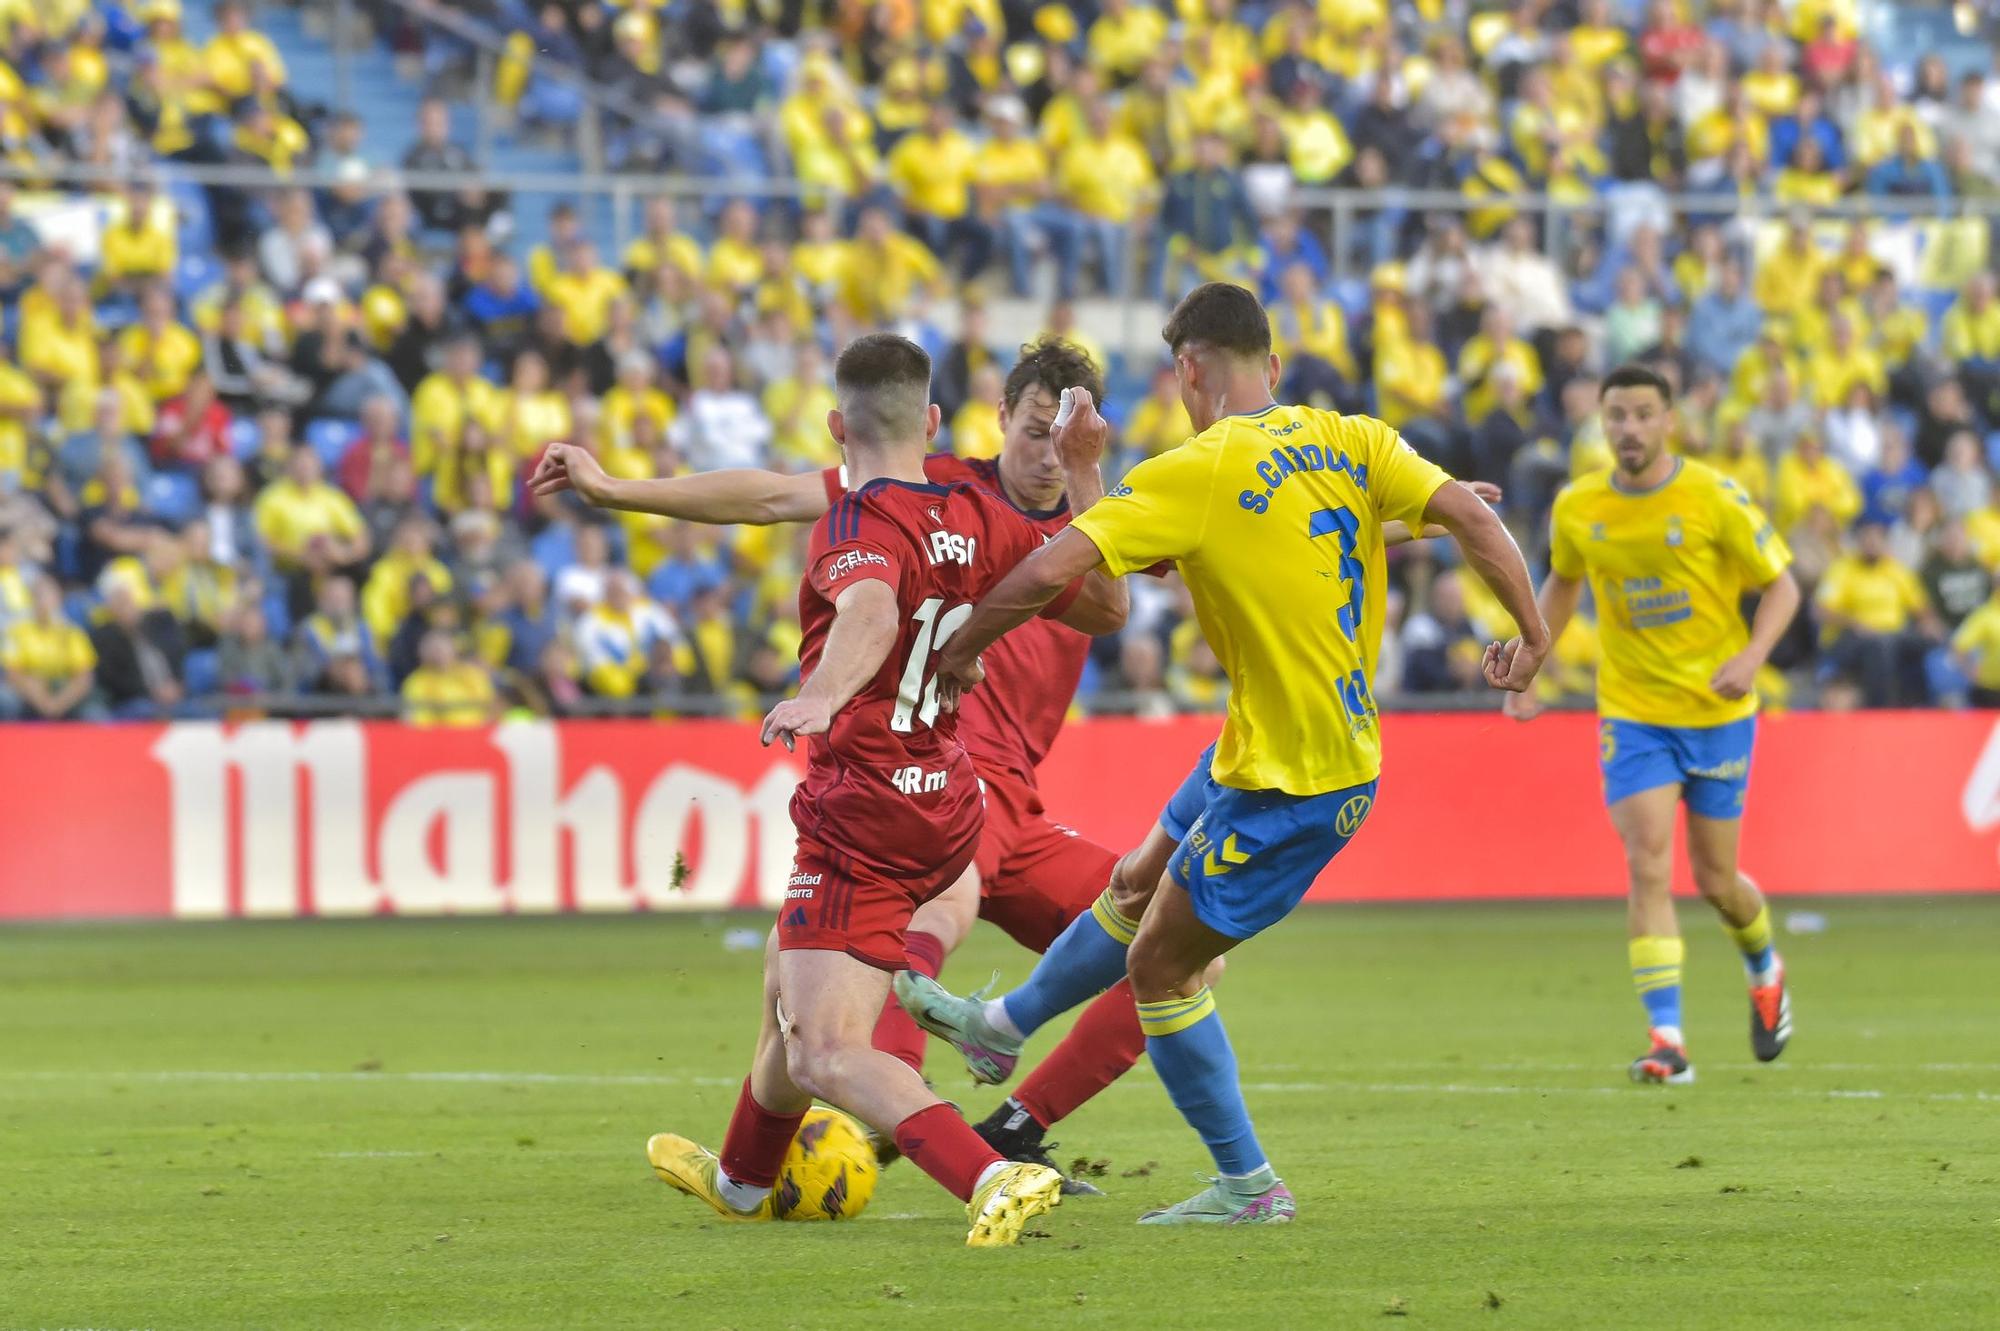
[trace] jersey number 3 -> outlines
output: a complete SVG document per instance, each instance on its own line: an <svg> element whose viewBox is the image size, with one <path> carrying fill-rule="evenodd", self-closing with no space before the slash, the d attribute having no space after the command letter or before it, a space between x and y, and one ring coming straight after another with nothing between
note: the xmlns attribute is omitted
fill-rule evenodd
<svg viewBox="0 0 2000 1331"><path fill-rule="evenodd" d="M962 603L939 615L944 603L942 598L931 597L922 602L913 615L918 632L899 682L897 699L890 723L892 731L908 733L918 724L928 727L934 723L939 709L937 680L931 670L933 657L972 614L972 603Z"/></svg>
<svg viewBox="0 0 2000 1331"><path fill-rule="evenodd" d="M1338 611L1338 623L1350 643L1356 639L1362 611L1365 569L1357 553L1359 526L1357 518L1351 510L1343 507L1314 511L1309 518L1309 538L1336 536L1339 544L1338 574L1347 593L1346 603Z"/></svg>

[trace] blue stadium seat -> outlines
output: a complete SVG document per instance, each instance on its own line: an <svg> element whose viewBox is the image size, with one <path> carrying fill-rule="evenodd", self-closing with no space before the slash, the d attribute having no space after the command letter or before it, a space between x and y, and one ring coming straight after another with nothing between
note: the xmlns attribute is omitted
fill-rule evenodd
<svg viewBox="0 0 2000 1331"><path fill-rule="evenodd" d="M1985 448L1989 466L2000 468L2000 430L1996 430L1988 436L1985 442Z"/></svg>
<svg viewBox="0 0 2000 1331"><path fill-rule="evenodd" d="M199 484L193 477L180 472L161 470L153 473L145 492L145 506L154 516L176 527L185 524L201 512L202 500Z"/></svg>
<svg viewBox="0 0 2000 1331"><path fill-rule="evenodd" d="M183 302L189 301L217 280L220 271L217 264L204 253L190 252L194 249L183 240L183 253L175 267L173 285L176 296Z"/></svg>
<svg viewBox="0 0 2000 1331"><path fill-rule="evenodd" d="M333 470L360 436L359 426L354 422L330 418L319 418L308 423L304 432L304 442L318 453L328 471Z"/></svg>
<svg viewBox="0 0 2000 1331"><path fill-rule="evenodd" d="M87 589L81 589L68 592L64 599L64 615L78 626L88 629L92 626L92 615L98 604L98 600L94 592Z"/></svg>
<svg viewBox="0 0 2000 1331"><path fill-rule="evenodd" d="M222 682L219 667L219 653L212 649L190 651L187 655L184 664L184 684L189 695L198 697L219 692Z"/></svg>
<svg viewBox="0 0 2000 1331"><path fill-rule="evenodd" d="M254 418L245 416L234 419L229 430L228 440L231 451L240 460L247 460L254 456L261 446L261 427Z"/></svg>
<svg viewBox="0 0 2000 1331"><path fill-rule="evenodd" d="M264 598L263 607L270 638L282 642L291 635L292 619L284 590L280 587L267 593Z"/></svg>

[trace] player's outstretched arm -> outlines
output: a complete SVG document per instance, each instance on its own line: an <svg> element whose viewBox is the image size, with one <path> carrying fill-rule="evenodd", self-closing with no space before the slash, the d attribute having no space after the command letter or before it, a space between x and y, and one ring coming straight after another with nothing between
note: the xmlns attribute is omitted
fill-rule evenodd
<svg viewBox="0 0 2000 1331"><path fill-rule="evenodd" d="M938 679L948 687L970 688L984 678L978 664L978 655L1008 631L1034 617L1065 589L1104 562L1096 543L1074 526L1063 530L1017 565L975 607L971 615L939 653ZM1085 578L1079 594L1057 619L1068 626L1093 634L1113 632L1123 627L1127 609L1121 586L1111 584L1118 594L1115 599L1105 594L1102 580L1096 585Z"/></svg>
<svg viewBox="0 0 2000 1331"><path fill-rule="evenodd" d="M1400 520L1391 519L1382 523L1382 534L1385 547L1392 547L1418 539L1434 539L1450 536L1450 531L1441 525L1427 524L1420 535L1413 534L1409 526ZM1481 481L1457 481L1487 504L1498 504L1505 493L1498 485Z"/></svg>
<svg viewBox="0 0 2000 1331"><path fill-rule="evenodd" d="M1072 517L1088 510L1104 497L1105 492L1100 465L1110 426L1097 412L1089 390L1078 387L1062 391L1052 434L1064 472L1066 497ZM1084 589L1078 601L1091 623L1105 623L1114 615L1117 623L1101 628L1083 628L1095 634L1117 631L1129 612L1129 599L1123 581L1098 567L1085 575ZM1059 619L1073 627L1084 627L1064 615Z"/></svg>
<svg viewBox="0 0 2000 1331"><path fill-rule="evenodd" d="M870 577L847 586L834 601L835 615L817 665L796 696L778 704L765 718L760 738L766 747L776 739L792 751L796 737L827 732L833 716L873 678L896 643L899 613L895 593L888 583Z"/></svg>
<svg viewBox="0 0 2000 1331"><path fill-rule="evenodd" d="M1536 600L1532 579L1521 552L1497 514L1466 487L1448 483L1437 490L1425 509L1425 522L1443 526L1457 542L1466 561L1494 593L1522 631L1511 642L1489 644L1484 664L1485 679L1494 687L1518 693L1529 689L1554 640Z"/></svg>
<svg viewBox="0 0 2000 1331"><path fill-rule="evenodd" d="M628 479L609 476L587 450L575 444L551 444L528 485L535 496L545 496L571 489L592 506L653 514L707 524L764 524L813 521L830 507L823 482L818 472L795 475L752 469L730 469L671 478Z"/></svg>
<svg viewBox="0 0 2000 1331"><path fill-rule="evenodd" d="M1755 686L1755 678L1790 625L1802 602L1802 593L1790 570L1786 569L1764 588L1751 626L1750 641L1744 649L1721 665L1710 682L1711 689L1720 697L1733 701L1747 696Z"/></svg>
<svg viewBox="0 0 2000 1331"><path fill-rule="evenodd" d="M1551 643L1558 641L1579 606L1583 584L1578 580L1551 571L1542 586L1537 602L1543 621L1547 625ZM1533 720L1543 709L1541 702L1532 690L1518 693L1508 692L1503 697L1503 714L1519 721Z"/></svg>

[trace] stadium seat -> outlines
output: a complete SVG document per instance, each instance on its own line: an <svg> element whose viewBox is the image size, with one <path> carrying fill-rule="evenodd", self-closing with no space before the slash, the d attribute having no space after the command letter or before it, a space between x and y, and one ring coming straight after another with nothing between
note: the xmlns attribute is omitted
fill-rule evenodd
<svg viewBox="0 0 2000 1331"><path fill-rule="evenodd" d="M189 651L184 662L184 685L189 695L197 697L218 692L222 684L219 666L219 653L212 649Z"/></svg>
<svg viewBox="0 0 2000 1331"><path fill-rule="evenodd" d="M98 600L93 590L79 589L67 593L64 599L64 614L71 621L86 629L92 627L92 616L98 604Z"/></svg>
<svg viewBox="0 0 2000 1331"><path fill-rule="evenodd" d="M361 434L359 427L355 422L330 418L318 418L309 422L304 431L304 442L318 453L328 471L335 469Z"/></svg>
<svg viewBox="0 0 2000 1331"><path fill-rule="evenodd" d="M192 248L183 241L183 252L175 267L173 281L176 296L184 302L189 301L217 280L219 269L213 260L203 253L190 252Z"/></svg>
<svg viewBox="0 0 2000 1331"><path fill-rule="evenodd" d="M160 520L177 527L189 521L201 512L202 498L199 485L194 477L178 471L161 470L154 473L145 490L145 506Z"/></svg>
<svg viewBox="0 0 2000 1331"><path fill-rule="evenodd" d="M232 453L240 460L247 460L256 454L262 443L262 430L255 418L244 416L232 420L228 440Z"/></svg>

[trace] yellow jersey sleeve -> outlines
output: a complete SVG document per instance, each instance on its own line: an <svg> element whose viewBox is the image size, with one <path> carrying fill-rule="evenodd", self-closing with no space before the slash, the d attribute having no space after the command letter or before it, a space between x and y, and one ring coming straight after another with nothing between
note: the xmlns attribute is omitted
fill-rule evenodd
<svg viewBox="0 0 2000 1331"><path fill-rule="evenodd" d="M1429 501L1451 478L1447 472L1421 455L1392 428L1374 421L1367 423L1370 477L1367 489L1381 521L1400 520L1414 530L1420 530Z"/></svg>
<svg viewBox="0 0 2000 1331"><path fill-rule="evenodd" d="M1760 589L1769 586L1790 565L1792 558L1789 548L1768 517L1743 488L1732 480L1723 478L1716 491L1717 521L1721 544L1738 566L1747 585Z"/></svg>
<svg viewBox="0 0 2000 1331"><path fill-rule="evenodd" d="M1095 543L1110 576L1121 576L1165 560L1181 558L1199 546L1207 528L1213 501L1212 490L1221 452L1189 445L1140 462L1097 504L1076 517L1071 524Z"/></svg>
<svg viewBox="0 0 2000 1331"><path fill-rule="evenodd" d="M1566 487L1558 495L1552 508L1550 566L1555 575L1571 581L1584 581L1587 571L1579 538L1579 523L1572 491Z"/></svg>

